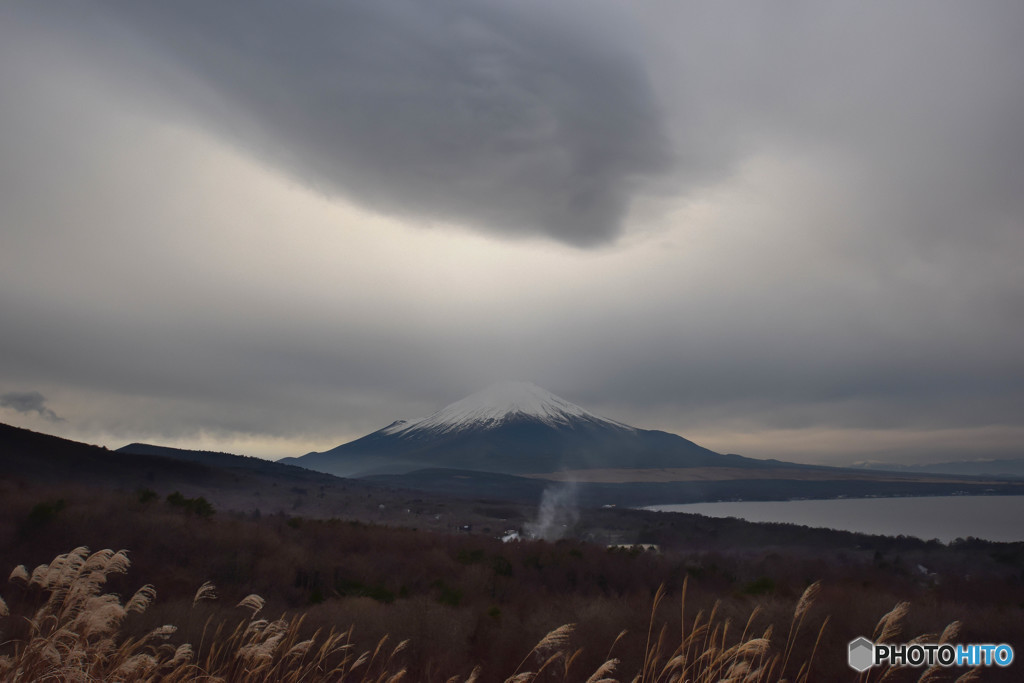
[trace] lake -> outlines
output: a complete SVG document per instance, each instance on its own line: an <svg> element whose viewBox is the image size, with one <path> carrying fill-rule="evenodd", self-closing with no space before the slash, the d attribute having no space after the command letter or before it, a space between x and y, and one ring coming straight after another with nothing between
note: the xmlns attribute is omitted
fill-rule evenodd
<svg viewBox="0 0 1024 683"><path fill-rule="evenodd" d="M924 539L937 539L946 543L958 538L973 537L1006 542L1024 541L1024 496L946 496L942 497L916 497L782 501L774 502L723 502L652 506L645 509L659 511L692 513L715 517L735 517L754 522L780 522L874 534L915 536Z"/></svg>

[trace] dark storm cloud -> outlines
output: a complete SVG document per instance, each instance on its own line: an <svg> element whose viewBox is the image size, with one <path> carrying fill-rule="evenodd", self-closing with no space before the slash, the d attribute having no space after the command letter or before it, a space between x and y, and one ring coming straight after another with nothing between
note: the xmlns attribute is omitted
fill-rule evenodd
<svg viewBox="0 0 1024 683"><path fill-rule="evenodd" d="M208 126L328 194L336 193L386 213L467 223L486 231L511 235L542 234L579 247L607 242L619 234L625 213L644 176L667 171L670 157L661 116L642 64L625 47L617 29L586 15L608 14L599 4L583 3L555 8L541 2L505 3L464 0L369 2L303 0L292 2L99 2L109 19L125 22L143 37L131 49L157 50L199 80L206 89L183 87L175 96L186 99ZM140 80L159 78L159 71L135 76ZM175 88L174 79L154 85Z"/></svg>
<svg viewBox="0 0 1024 683"><path fill-rule="evenodd" d="M41 393L33 391L25 392L10 392L0 395L0 407L7 407L21 413L35 413L44 418L51 421L61 421L54 411L46 406L46 398Z"/></svg>

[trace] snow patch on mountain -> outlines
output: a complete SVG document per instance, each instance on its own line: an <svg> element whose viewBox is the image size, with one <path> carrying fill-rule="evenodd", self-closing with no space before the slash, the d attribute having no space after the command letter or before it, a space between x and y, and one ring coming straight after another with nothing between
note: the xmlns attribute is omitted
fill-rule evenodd
<svg viewBox="0 0 1024 683"><path fill-rule="evenodd" d="M633 427L600 417L529 382L502 382L490 386L447 406L429 417L418 420L398 420L382 430L384 434L406 435L417 431L446 432L493 427L514 419L533 419L553 427L564 427L582 421L601 424L619 429L635 431Z"/></svg>

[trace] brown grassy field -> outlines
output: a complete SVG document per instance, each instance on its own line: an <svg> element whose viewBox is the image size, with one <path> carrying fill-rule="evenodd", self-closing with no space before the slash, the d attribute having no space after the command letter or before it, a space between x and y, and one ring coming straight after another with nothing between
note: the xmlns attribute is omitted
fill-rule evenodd
<svg viewBox="0 0 1024 683"><path fill-rule="evenodd" d="M290 674L381 681L401 672L410 681L531 679L549 659L538 680L594 680L670 680L686 666L691 680L812 681L857 680L845 662L845 646L853 637L875 633L880 618L905 602L890 620L891 638L939 637L954 620L960 622L959 642L1024 642L1024 548L970 541L948 548L936 544L783 529L688 517L617 516L611 521L654 525L641 533L662 544L662 553L612 549L581 541L503 543L485 534L451 534L339 520L212 511L133 491L115 492L76 487L0 486L0 570L15 577L1 592L10 615L0 620L0 652L12 665L30 653L54 659L44 640L60 635L61 667L75 648L104 653L100 679L116 677L112 662L139 667L159 680L175 669L238 680L288 679ZM70 565L111 568L86 601L108 619L89 622L82 609L66 612L72 626L55 613L53 557L79 547L131 549L131 553L102 553L90 565L83 549ZM888 671L887 681L917 680L922 670ZM206 581L214 583L219 601L194 600ZM1015 680L1013 672L983 671L983 680ZM61 602L88 593L55 587ZM963 670L929 674L932 680L955 680ZM314 670L301 669L314 653L324 652ZM915 568L926 563L938 576L924 576ZM8 671L5 680L34 680ZM797 537L803 545L777 545Z"/></svg>
<svg viewBox="0 0 1024 683"><path fill-rule="evenodd" d="M177 638L179 626L167 623L148 630L134 631L125 624L131 614L144 615L158 595L153 585L142 585L126 600L102 590L112 575L125 575L130 565L127 552L79 547L29 571L23 564L13 568L9 580L22 589L16 613L0 598L0 617L11 632L5 645L10 654L0 655L0 675L4 680L117 681L153 680L172 681L376 681L423 680L430 672L411 673L403 661L409 640L393 643L386 634L363 650L353 640L354 627L304 630L305 614L287 614L275 619L263 618L265 599L253 593L241 599L233 611L226 609L205 618L197 643ZM787 624L769 625L762 631L755 630L759 608L755 608L741 626L719 612L720 602L687 620L686 599L688 580L684 580L678 606L680 618L678 630L659 622L659 610L666 596L662 585L652 597L643 650L635 672L625 671L627 681L760 682L782 680L811 681L814 659L829 621L826 616L815 633L803 633L804 623L820 591L820 583L812 583L797 600ZM601 663L592 671L576 664L585 650L574 642L575 624L563 624L546 633L514 668L500 673L505 683L582 680L592 683L613 683L624 666L615 649L629 633L625 629L611 641ZM872 634L880 643L899 636L909 603L900 603L880 618ZM949 642L959 634L960 624L953 621L940 634L918 636L916 642ZM214 584L201 584L191 600L191 609L217 598ZM444 679L450 682L479 680L484 668L478 664L464 678L460 673ZM802 662L792 659L798 643L813 640L813 648ZM925 671L920 680L938 680L941 669ZM887 680L896 670L881 670L881 680ZM957 680L973 680L977 672L969 672ZM785 628L785 638L774 636Z"/></svg>

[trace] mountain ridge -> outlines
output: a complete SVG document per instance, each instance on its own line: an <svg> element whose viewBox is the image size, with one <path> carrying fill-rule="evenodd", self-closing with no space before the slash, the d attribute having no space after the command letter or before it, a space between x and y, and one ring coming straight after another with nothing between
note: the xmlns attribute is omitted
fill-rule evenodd
<svg viewBox="0 0 1024 683"><path fill-rule="evenodd" d="M42 486L73 487L131 492L152 487L162 495L177 490L187 496L204 496L218 509L291 515L299 508L304 516L336 517L358 508L366 518L398 520L384 508L400 510L429 501L431 506L443 506L450 496L461 499L515 501L535 506L550 487L566 485L548 478L465 470L423 467L405 474L375 475L356 480L344 480L302 467L288 467L248 456L136 444L115 451L0 423L0 486L21 490ZM875 472L777 463L773 468L755 460L756 467L733 467L727 477L716 480L702 478L709 473L694 467L692 479L654 477L643 482L620 477L621 481L579 480L574 484L581 505L614 504L632 506L716 500L773 500L872 496L1021 494L1022 481ZM417 523L436 528L445 528L432 514ZM144 448L161 453L152 455L129 452Z"/></svg>
<svg viewBox="0 0 1024 683"><path fill-rule="evenodd" d="M454 402L420 420L397 420L381 429L331 449L277 461L345 476L365 476L383 474L403 474L423 468L442 468L511 474L532 474L567 469L693 467L780 467L786 463L762 461L737 455L716 453L675 434L656 430L644 430L597 415L528 382L500 382Z"/></svg>

